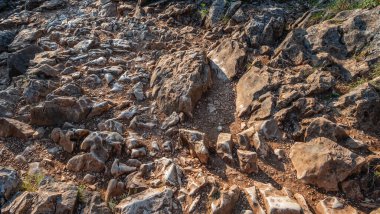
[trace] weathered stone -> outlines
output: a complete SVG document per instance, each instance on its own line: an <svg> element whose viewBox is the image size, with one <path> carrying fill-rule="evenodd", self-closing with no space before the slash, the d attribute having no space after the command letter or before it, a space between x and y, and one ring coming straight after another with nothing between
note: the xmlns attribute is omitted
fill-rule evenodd
<svg viewBox="0 0 380 214"><path fill-rule="evenodd" d="M105 201L108 202L113 198L111 197L116 197L124 193L125 191L125 186L123 182L120 182L115 179L111 179L108 184L107 189L105 195Z"/></svg>
<svg viewBox="0 0 380 214"><path fill-rule="evenodd" d="M232 213L240 196L240 192L239 188L235 185L232 185L228 191L222 192L219 199L212 202L211 207L211 213L213 214Z"/></svg>
<svg viewBox="0 0 380 214"><path fill-rule="evenodd" d="M115 208L115 213L119 214L126 213L137 213L141 210L144 210L149 213L174 213L177 207L176 203L173 197L173 191L169 188L163 188L156 189L149 189L145 191L126 198L121 201Z"/></svg>
<svg viewBox="0 0 380 214"><path fill-rule="evenodd" d="M323 137L320 138L316 138L306 143L297 143L291 147L290 156L291 160L297 172L297 178L308 184L312 184L329 191L338 191L338 184L344 180L350 175L360 169L365 162L365 159L347 149L328 139Z"/></svg>
<svg viewBox="0 0 380 214"><path fill-rule="evenodd" d="M236 91L237 95L236 100L236 112L239 117L246 113L251 113L251 104L254 99L257 99L271 88L275 86L270 73L264 69L260 70L257 68L253 67L241 77L236 87Z"/></svg>
<svg viewBox="0 0 380 214"><path fill-rule="evenodd" d="M194 130L180 129L179 132L180 139L182 143L186 144L189 146L190 150L193 154L193 156L195 156L199 159L201 163L206 164L207 164L209 157L209 153L207 147L204 142L205 134Z"/></svg>
<svg viewBox="0 0 380 214"><path fill-rule="evenodd" d="M258 172L257 159L257 154L254 152L242 150L237 150L237 154L239 159L239 161L241 171L248 174L252 173L256 173Z"/></svg>
<svg viewBox="0 0 380 214"><path fill-rule="evenodd" d="M338 214L358 214L359 212L355 210L352 206L343 204L335 197L328 197L319 202L316 207L316 212L319 214L333 214L331 213Z"/></svg>
<svg viewBox="0 0 380 214"><path fill-rule="evenodd" d="M29 66L29 61L33 59L37 53L43 51L41 48L36 45L31 45L21 50L11 54L8 58L7 65L7 66L9 77L13 77L21 75L26 73Z"/></svg>
<svg viewBox="0 0 380 214"><path fill-rule="evenodd" d="M105 163L100 158L95 156L95 154L91 153L84 153L86 154L77 155L71 158L68 162L66 166L67 169L76 172L83 171L96 172L100 172L104 171L105 167Z"/></svg>
<svg viewBox="0 0 380 214"><path fill-rule="evenodd" d="M216 148L217 146L217 152L218 154L223 160L224 161L230 164L232 164L234 161L232 154L233 144L232 139L232 135L228 133L220 133L218 136L217 143Z"/></svg>
<svg viewBox="0 0 380 214"><path fill-rule="evenodd" d="M207 59L204 53L198 50L190 50L188 51L180 51L173 54L162 56L158 62L152 75L150 82L150 86L153 87L153 96L156 97L158 108L167 114L171 114L173 111L182 112L190 116L192 115L192 111L196 104L203 94L212 84L210 68L208 64Z"/></svg>
<svg viewBox="0 0 380 214"><path fill-rule="evenodd" d="M315 138L324 137L336 142L339 140L343 140L348 137L348 136L344 129L338 125L324 118L320 117L319 118L315 118L309 125L306 130L305 135L305 140L306 142L310 141Z"/></svg>
<svg viewBox="0 0 380 214"><path fill-rule="evenodd" d="M205 24L208 27L214 27L222 18L224 14L224 13L226 2L225 0L214 0L212 4L209 11L208 15L206 19Z"/></svg>
<svg viewBox="0 0 380 214"><path fill-rule="evenodd" d="M10 199L17 190L18 187L21 181L18 174L14 169L8 168L0 167L0 187L1 185L0 192L0 206L2 206L6 201Z"/></svg>
<svg viewBox="0 0 380 214"><path fill-rule="evenodd" d="M339 113L352 123L356 127L366 130L371 130L378 131L380 126L379 127L380 119L380 95L371 85L365 84L361 86L340 97L333 105L339 110Z"/></svg>
<svg viewBox="0 0 380 214"><path fill-rule="evenodd" d="M270 184L265 184L256 182L255 185L258 189L260 193L263 198L265 206L267 213L280 213L299 214L303 213L303 211L301 207L296 200L288 195L287 190L283 189L282 191L278 190L275 188Z"/></svg>
<svg viewBox="0 0 380 214"><path fill-rule="evenodd" d="M16 34L14 32L7 30L5 30L0 32L0 53L4 51L7 51L8 49L9 44L11 44ZM0 4L0 9L1 7L1 2Z"/></svg>
<svg viewBox="0 0 380 214"><path fill-rule="evenodd" d="M35 131L34 130L31 126L20 121L8 118L0 118L0 137L14 137L23 138L25 139L31 137Z"/></svg>
<svg viewBox="0 0 380 214"><path fill-rule="evenodd" d="M105 106L98 106L102 103L94 103L89 99L85 97L82 97L78 99L74 97L58 97L46 102L36 106L31 109L31 123L35 125L57 125L62 124L65 122L79 122L89 117L92 117L100 114L106 111L110 108L105 102Z"/></svg>
<svg viewBox="0 0 380 214"><path fill-rule="evenodd" d="M251 186L253 187L244 188L244 191L248 200L249 203L254 213L261 214L265 214L265 212L261 206L259 200L259 199L256 188L255 186Z"/></svg>
<svg viewBox="0 0 380 214"><path fill-rule="evenodd" d="M2 213L10 214L13 213L74 213L77 202L78 188L72 184L60 182L54 182L41 186L37 192L30 192L26 191L16 197L11 203L1 209Z"/></svg>
<svg viewBox="0 0 380 214"><path fill-rule="evenodd" d="M210 59L211 66L217 73L218 78L225 80L234 78L238 74L242 73L245 68L246 52L246 48L237 41L228 39L223 41L213 50L207 55Z"/></svg>

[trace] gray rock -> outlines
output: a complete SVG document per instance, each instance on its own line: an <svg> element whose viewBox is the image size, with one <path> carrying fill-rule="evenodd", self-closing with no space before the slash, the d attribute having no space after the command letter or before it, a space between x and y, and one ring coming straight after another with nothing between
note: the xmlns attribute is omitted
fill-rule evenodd
<svg viewBox="0 0 380 214"><path fill-rule="evenodd" d="M21 181L18 174L15 170L10 168L0 167L0 206L3 206L6 201L10 199L17 190L19 185Z"/></svg>
<svg viewBox="0 0 380 214"><path fill-rule="evenodd" d="M21 50L16 52L9 55L7 63L7 66L9 77L13 77L21 75L26 73L29 66L29 61L33 59L37 53L44 51L39 47L36 45L31 45Z"/></svg>
<svg viewBox="0 0 380 214"><path fill-rule="evenodd" d="M62 124L66 122L79 122L87 118L90 118L101 114L108 110L111 106L108 105L107 102L103 103L95 103L86 97L82 97L78 99L74 97L58 97L48 101L46 101L39 105L32 108L30 112L31 112L31 124L38 125L47 125L45 126L53 125L57 125Z"/></svg>
<svg viewBox="0 0 380 214"><path fill-rule="evenodd" d="M140 210L144 210L149 213L174 213L178 209L174 197L173 199L174 193L170 188L163 188L165 187L157 189L149 189L143 192L136 194L133 196L128 197L120 202L115 208L115 213L119 214L126 213L136 213Z"/></svg>
<svg viewBox="0 0 380 214"><path fill-rule="evenodd" d="M12 43L13 40L16 35L14 32L7 30L5 30L0 32L0 53L8 50L8 46ZM3 2L5 1L0 1L0 11L2 7L2 3L1 2L5 3Z"/></svg>
<svg viewBox="0 0 380 214"><path fill-rule="evenodd" d="M111 167L111 174L115 177L117 177L124 174L128 174L137 170L136 167L132 167L122 163L117 159L115 159Z"/></svg>
<svg viewBox="0 0 380 214"><path fill-rule="evenodd" d="M205 22L205 25L208 27L214 27L222 18L224 14L226 3L226 1L224 0L214 0L209 10L209 12Z"/></svg>

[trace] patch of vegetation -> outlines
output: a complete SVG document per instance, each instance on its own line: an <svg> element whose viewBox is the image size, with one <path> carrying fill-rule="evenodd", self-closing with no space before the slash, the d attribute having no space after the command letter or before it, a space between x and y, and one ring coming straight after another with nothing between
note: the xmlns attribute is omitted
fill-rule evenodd
<svg viewBox="0 0 380 214"><path fill-rule="evenodd" d="M117 201L116 200L112 198L108 203L109 208L110 208L113 212L117 204Z"/></svg>
<svg viewBox="0 0 380 214"><path fill-rule="evenodd" d="M208 15L209 11L207 7L206 3L202 3L200 4L201 8L199 11L199 12L201 15L202 19L206 17Z"/></svg>
<svg viewBox="0 0 380 214"><path fill-rule="evenodd" d="M380 5L380 0L333 0L328 7L329 7L329 10L336 13L344 10L361 9L370 9Z"/></svg>
<svg viewBox="0 0 380 214"><path fill-rule="evenodd" d="M371 72L365 77L361 77L357 79L357 80L353 82L349 85L351 89L358 87L358 86L363 84L369 81L378 77L380 77L380 62L379 62L374 65L373 66Z"/></svg>
<svg viewBox="0 0 380 214"><path fill-rule="evenodd" d="M36 173L38 174L29 175L29 174L23 179L21 188L23 189L21 190L32 192L36 192L38 189L41 183L45 177L42 173Z"/></svg>
<svg viewBox="0 0 380 214"><path fill-rule="evenodd" d="M376 178L380 178L380 171L376 171L375 170L374 175Z"/></svg>
<svg viewBox="0 0 380 214"><path fill-rule="evenodd" d="M86 188L86 186L82 184L78 186L78 190L77 194L78 200L80 203L84 203L84 191Z"/></svg>

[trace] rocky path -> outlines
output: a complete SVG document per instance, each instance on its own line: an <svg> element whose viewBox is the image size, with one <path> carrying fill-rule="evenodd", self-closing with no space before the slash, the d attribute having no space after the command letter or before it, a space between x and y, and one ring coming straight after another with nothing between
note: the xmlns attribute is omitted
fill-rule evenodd
<svg viewBox="0 0 380 214"><path fill-rule="evenodd" d="M188 1L36 0L0 1L0 213L306 213L379 213L380 205L380 8L379 3L357 4L357 9L332 6L335 1L321 1L317 4L306 1L228 1L222 0Z"/></svg>

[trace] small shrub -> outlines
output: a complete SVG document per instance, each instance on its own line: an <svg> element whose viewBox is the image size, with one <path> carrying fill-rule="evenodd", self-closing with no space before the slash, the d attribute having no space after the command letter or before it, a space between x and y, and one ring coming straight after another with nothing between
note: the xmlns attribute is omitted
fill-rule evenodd
<svg viewBox="0 0 380 214"><path fill-rule="evenodd" d="M36 173L38 174L29 175L29 174L23 179L22 186L22 190L32 192L36 192L38 189L41 183L45 176L41 173Z"/></svg>
<svg viewBox="0 0 380 214"><path fill-rule="evenodd" d="M207 7L206 3L202 3L200 4L201 8L199 11L200 15L201 15L202 19L206 17L208 15L209 11L207 8Z"/></svg>
<svg viewBox="0 0 380 214"><path fill-rule="evenodd" d="M78 186L78 190L77 194L78 200L80 203L84 203L84 191L86 188L86 186L82 184Z"/></svg>

